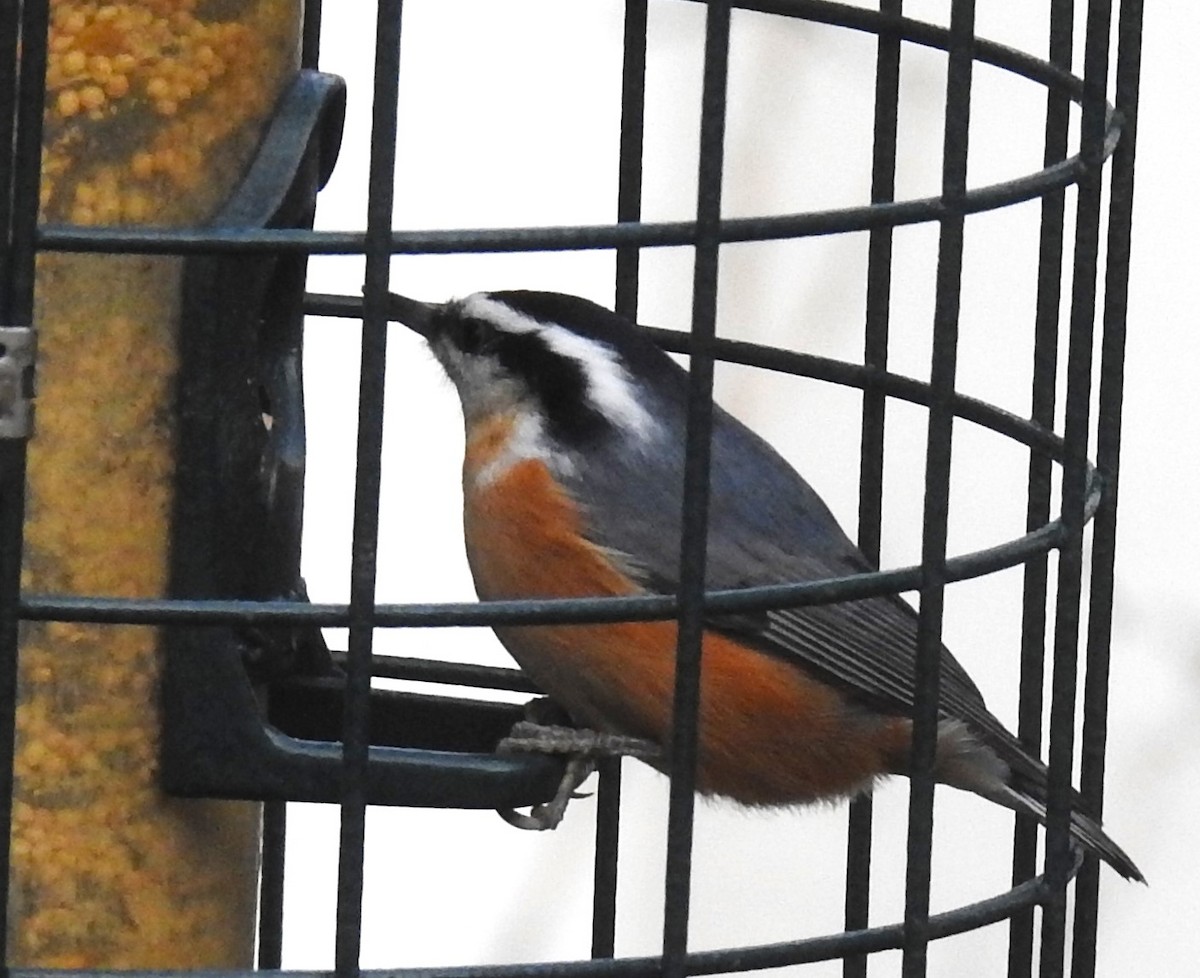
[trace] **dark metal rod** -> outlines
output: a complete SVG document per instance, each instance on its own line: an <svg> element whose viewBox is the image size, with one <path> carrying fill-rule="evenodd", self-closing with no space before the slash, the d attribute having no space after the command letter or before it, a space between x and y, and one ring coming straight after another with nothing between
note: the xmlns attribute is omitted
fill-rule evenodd
<svg viewBox="0 0 1200 978"><path fill-rule="evenodd" d="M647 0L625 0L617 208L617 222L637 222L641 218L648 13ZM591 953L594 958L611 958L615 952L620 824L621 763L618 757L600 763L595 848ZM616 249L614 310L633 321L637 321L640 266L640 250L632 245Z"/></svg>
<svg viewBox="0 0 1200 978"><path fill-rule="evenodd" d="M877 46L871 203L889 202L894 199L896 162L901 48L899 37L881 32ZM861 429L858 530L858 546L874 565L879 567L883 490L884 430L886 397L879 391L864 390ZM886 371L888 354L893 233L891 228L879 228L869 232L864 347L864 365L874 370ZM849 810L844 915L846 931L864 929L869 923L871 851L873 801L869 794L852 799ZM865 954L846 958L843 963L843 978L867 978L867 959ZM902 0L880 0L880 12L898 17L902 10Z"/></svg>
<svg viewBox="0 0 1200 978"><path fill-rule="evenodd" d="M286 842L286 802L270 801L263 804L262 863L260 874L258 943L258 969L263 970L276 970L281 968L282 960Z"/></svg>
<svg viewBox="0 0 1200 978"><path fill-rule="evenodd" d="M696 773L707 538L714 360L709 344L715 335L719 266L721 205L731 9L727 0L715 0L707 5L702 99L692 319L692 347L689 376L680 573L678 642L670 751L671 765L670 804L667 845L663 949L663 978L682 978L686 971Z"/></svg>
<svg viewBox="0 0 1200 978"><path fill-rule="evenodd" d="M599 787L597 794L597 822L594 867L593 914L591 956L598 959L612 958L615 954L616 904L620 826L620 811L622 780L622 762L620 757L604 758L598 763Z"/></svg>
<svg viewBox="0 0 1200 978"><path fill-rule="evenodd" d="M882 393L923 406L930 404L929 386L915 379L869 366L733 339L717 337L710 342L716 359ZM989 404L961 394L954 394L953 403L956 414L966 420L991 429L1060 461L1064 456L1061 440L1048 429ZM312 293L305 298L306 314L357 319L361 314L361 299L353 296ZM692 346L689 333L643 325L642 330L659 345L670 352L689 353Z"/></svg>
<svg viewBox="0 0 1200 978"><path fill-rule="evenodd" d="M625 11L618 186L617 219L619 223L637 222L641 220L644 141L644 128L648 14L647 0L626 0ZM617 248L616 259L615 311L636 322L640 263L640 251L635 245Z"/></svg>
<svg viewBox="0 0 1200 978"><path fill-rule="evenodd" d="M716 359L867 390L877 390L890 397L927 407L930 403L929 385L913 378L854 363L733 339L717 337L710 344ZM1066 457L1062 439L1040 425L972 397L956 393L952 398L953 409L958 417L996 432L1061 462ZM356 317L362 301L350 296L311 294L304 305L308 314L347 317ZM679 331L643 326L643 331L666 351L687 353L692 349L689 334Z"/></svg>
<svg viewBox="0 0 1200 978"><path fill-rule="evenodd" d="M886 397L881 390L864 389L863 401L862 442L860 454L860 488L858 530L859 547L875 566L879 564L882 515L884 432ZM900 47L899 38L880 36L877 55L872 190L872 202L888 202L894 198L899 93ZM879 228L871 231L868 246L868 257L864 365L872 371L887 371L892 273L893 228ZM902 0L881 0L881 9L899 14Z"/></svg>
<svg viewBox="0 0 1200 978"><path fill-rule="evenodd" d="M14 202L11 231L13 239L8 278L10 301L8 313L13 323L31 325L33 321L35 263L38 250L38 225L46 61L46 44L48 33L48 0L25 0L22 7L21 45L12 190Z"/></svg>
<svg viewBox="0 0 1200 978"><path fill-rule="evenodd" d="M29 0L20 6L21 41L10 48L10 57L19 54L14 92L17 96L14 140L3 147L5 168L11 161L12 170L2 191L12 191L12 206L8 212L2 287L6 325L33 326L36 226L39 201L42 119L49 5L43 0ZM27 438L0 439L0 880L7 881L10 875L14 777L13 769L17 697ZM6 882L0 894L0 962L6 961L9 935L9 889ZM16 27L15 11L9 11L9 28Z"/></svg>
<svg viewBox="0 0 1200 978"><path fill-rule="evenodd" d="M319 62L320 35L322 22L322 0L305 0L304 7L301 47L301 67L316 70Z"/></svg>
<svg viewBox="0 0 1200 978"><path fill-rule="evenodd" d="M1103 813L1109 670L1119 478L1119 453L1124 385L1123 374L1128 296L1143 6L1141 0L1121 0L1118 30L1118 56L1116 72L1116 105L1126 119L1126 129L1112 164L1101 353L1097 461L1110 486L1096 515L1093 538L1082 739L1080 787L1083 800L1098 819ZM1093 859L1086 861L1077 879L1071 978L1091 978L1095 975L1100 865Z"/></svg>
<svg viewBox="0 0 1200 978"><path fill-rule="evenodd" d="M452 662L407 656L371 655L371 675L377 678L454 685L520 692L539 693L539 688L518 669L468 663ZM345 667L346 653L334 651L332 656L335 663Z"/></svg>
<svg viewBox="0 0 1200 978"><path fill-rule="evenodd" d="M905 938L902 962L903 978L920 978L926 974L929 934L929 900L933 831L933 770L937 738L942 622L946 576L946 555L953 420L951 404L955 383L965 217L961 212L942 220L939 242L931 370L931 401L927 438L922 547L922 570L914 710L905 913ZM959 201L965 196L974 50L974 0L953 0L951 11L943 160L942 194L948 203Z"/></svg>
<svg viewBox="0 0 1200 978"><path fill-rule="evenodd" d="M335 966L339 978L353 978L358 974L361 939L363 868L366 805L365 791L369 738L369 706L379 520L390 254L388 248L392 224L397 125L397 110L402 0L380 0L377 17L370 158L369 165L364 300L350 590L350 617L344 714L341 813Z"/></svg>
<svg viewBox="0 0 1200 978"><path fill-rule="evenodd" d="M1054 428L1057 384L1059 329L1063 260L1065 194L1059 191L1043 197L1040 233L1031 405L1031 419L1048 429ZM1035 757L1041 754L1049 562L1043 554L1026 563L1023 596L1018 715L1018 737ZM1051 511L1052 465L1042 454L1030 453L1026 525L1032 527L1045 523ZM1014 916L1010 924L1008 978L1027 978L1032 974L1034 947L1034 914L1032 908ZM1066 157L1070 118L1068 100L1051 91L1047 97L1044 154L1044 165L1050 165ZM1069 70L1072 57L1075 0L1054 0L1051 8L1049 54L1051 62ZM1031 817L1017 816L1014 829L1013 884L1035 874L1039 825Z"/></svg>
<svg viewBox="0 0 1200 978"><path fill-rule="evenodd" d="M0 5L0 323L9 319L8 307L9 303L7 266L12 246L13 181L15 174L14 145L19 86L20 31L22 7L21 2L11 2Z"/></svg>
<svg viewBox="0 0 1200 978"><path fill-rule="evenodd" d="M14 780L15 720L16 716L19 631L18 610L23 542L26 445L24 440L0 439L0 875L0 879L9 879ZM9 887L0 887L0 952L7 951L8 936Z"/></svg>
<svg viewBox="0 0 1200 978"><path fill-rule="evenodd" d="M159 229L47 225L40 230L39 248L44 251L166 254L255 253L364 254L365 238L362 232L289 229ZM491 253L609 249L623 246L674 247L691 245L697 235L694 222L675 222L483 229L397 230L391 236L390 250L394 254ZM718 231L722 244L838 234L941 220L947 213L946 203L939 196L878 205L723 220ZM969 215L1026 201L1079 182L1084 173L1099 166L1074 155L1061 163L1031 175L971 190L959 209ZM1111 121L1109 143L1114 146L1120 134L1120 121L1115 115Z"/></svg>
<svg viewBox="0 0 1200 978"><path fill-rule="evenodd" d="M1080 182L1077 202L1065 400L1065 439L1069 453L1064 465L1062 514L1069 538L1059 557L1051 687L1046 855L1046 877L1052 892L1043 910L1039 970L1041 978L1059 978L1064 972L1068 881L1072 863L1069 834L1078 675L1084 520L1082 499L1089 437L1102 184L1098 170ZM1103 123L1111 18L1110 0L1089 0L1084 55L1085 84L1093 96L1084 102L1081 132L1081 153L1098 159Z"/></svg>
<svg viewBox="0 0 1200 978"><path fill-rule="evenodd" d="M345 627L350 621L348 605L221 600L83 598L57 595L25 597L20 604L20 618L32 621L46 620L117 624L227 624L290 625L301 623L326 627ZM679 604L674 595L571 599L531 599L462 603L376 605L375 627L453 627L519 624L586 623L635 620L666 620L676 617ZM920 585L920 568L916 566L826 580L708 592L704 605L711 613L760 611L770 608L800 607L916 590ZM946 579L950 582L977 577L1020 564L1032 555L1059 547L1065 531L1059 520L1036 531L1002 545L947 560ZM1089 510L1098 505L1102 494L1097 484L1088 504Z"/></svg>
<svg viewBox="0 0 1200 978"><path fill-rule="evenodd" d="M893 924L847 934L840 933L788 942L690 953L685 961L689 975L740 973L834 959L850 954L867 953L898 948L903 941L903 924ZM611 959L489 965L379 969L363 970L363 978L659 978L663 970L661 957L626 957ZM993 897L930 918L931 938L942 938L974 930L1007 918L1018 907L1038 902L1045 892L1040 878ZM9 978L97 978L97 972L79 969L20 969L9 969ZM177 978L178 972L141 971L104 972L114 978ZM328 971L289 970L279 973L278 978L328 978ZM229 978L229 972L205 971L191 973L192 978Z"/></svg>

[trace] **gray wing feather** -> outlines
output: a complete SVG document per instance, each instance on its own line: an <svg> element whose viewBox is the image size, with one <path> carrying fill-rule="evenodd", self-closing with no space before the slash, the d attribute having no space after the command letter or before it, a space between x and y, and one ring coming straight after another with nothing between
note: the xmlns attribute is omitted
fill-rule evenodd
<svg viewBox="0 0 1200 978"><path fill-rule="evenodd" d="M722 409L714 410L706 584L715 589L819 580L874 569L848 538L820 497L774 449ZM845 689L852 696L884 712L911 716L914 707L917 622L915 610L896 595L770 612L755 615L713 616L710 627L737 636L772 655L792 660ZM567 486L582 508L593 542L626 556L629 569L650 592L673 593L678 588L683 470L683 446L661 438L632 450L622 439L606 439L590 448L586 478L566 478ZM940 713L967 722L1026 780L1045 784L1045 770L986 708L981 693L951 653L941 647ZM664 401L651 407L665 430L684 430L680 404Z"/></svg>

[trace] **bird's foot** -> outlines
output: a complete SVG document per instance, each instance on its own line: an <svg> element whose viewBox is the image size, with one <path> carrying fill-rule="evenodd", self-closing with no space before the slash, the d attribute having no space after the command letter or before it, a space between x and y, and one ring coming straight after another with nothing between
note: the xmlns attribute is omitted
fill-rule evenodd
<svg viewBox="0 0 1200 978"><path fill-rule="evenodd" d="M553 798L548 802L534 806L528 815L509 809L497 810L506 822L518 828L541 831L557 828L571 799L589 796L576 791L594 771L598 759L615 756L632 756L647 760L660 756L658 744L641 738L557 725L545 725L528 721L519 721L497 747L499 753L525 752L570 755L565 772Z"/></svg>
<svg viewBox="0 0 1200 978"><path fill-rule="evenodd" d="M586 797L587 793L580 793L575 790L595 771L595 762L576 755L568 761L564 775L553 798L548 802L533 806L528 815L513 809L497 809L498 813L508 824L521 829L535 831L551 830L557 827L564 817L567 806L572 799Z"/></svg>

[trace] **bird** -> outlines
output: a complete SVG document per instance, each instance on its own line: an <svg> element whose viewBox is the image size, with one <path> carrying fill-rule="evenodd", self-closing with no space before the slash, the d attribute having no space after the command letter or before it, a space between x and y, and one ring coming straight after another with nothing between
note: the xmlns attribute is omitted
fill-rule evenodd
<svg viewBox="0 0 1200 978"><path fill-rule="evenodd" d="M542 291L494 291L433 303L390 293L388 316L420 334L458 393L464 419L463 520L466 555L481 600L677 594L679 588L688 373L631 320L581 297ZM738 615L704 612L697 733L696 790L753 807L795 806L853 797L887 776L908 772L912 743L918 615L900 596L887 596ZM807 481L764 438L713 404L705 587L723 589L821 580L876 570ZM578 728L651 745L642 758L669 774L677 621L642 621L578 625L498 626L494 631L518 664ZM934 779L1046 822L1048 769L988 710L979 689L949 650L942 646ZM1072 843L1104 860L1126 879L1145 880L1137 866L1086 811L1076 807L1069 820Z"/></svg>

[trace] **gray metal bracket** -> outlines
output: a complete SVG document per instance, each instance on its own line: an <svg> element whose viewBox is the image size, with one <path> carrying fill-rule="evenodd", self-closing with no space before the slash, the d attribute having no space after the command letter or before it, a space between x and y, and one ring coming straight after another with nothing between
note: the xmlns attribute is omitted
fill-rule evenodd
<svg viewBox="0 0 1200 978"><path fill-rule="evenodd" d="M0 439L27 439L32 435L34 422L34 372L36 356L36 333L32 327L12 326L0 326Z"/></svg>

